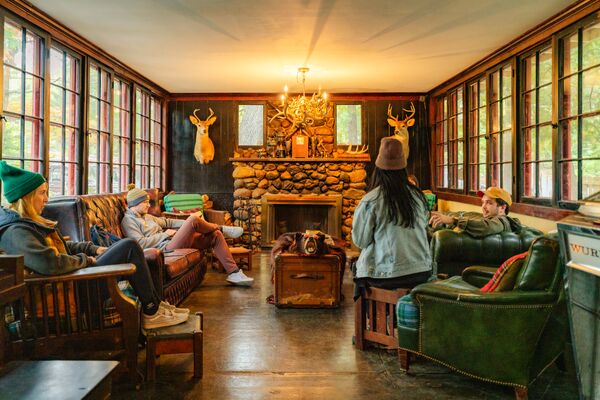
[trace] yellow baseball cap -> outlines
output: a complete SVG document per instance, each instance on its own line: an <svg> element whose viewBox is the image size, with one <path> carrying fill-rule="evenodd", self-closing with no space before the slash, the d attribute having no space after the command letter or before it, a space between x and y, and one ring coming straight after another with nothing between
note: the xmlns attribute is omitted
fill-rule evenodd
<svg viewBox="0 0 600 400"><path fill-rule="evenodd" d="M507 203L509 206L512 205L512 201L511 196L508 192L501 188L497 187L490 187L483 191L478 191L477 194L479 197L483 197L485 195L491 198L498 199L500 199Z"/></svg>

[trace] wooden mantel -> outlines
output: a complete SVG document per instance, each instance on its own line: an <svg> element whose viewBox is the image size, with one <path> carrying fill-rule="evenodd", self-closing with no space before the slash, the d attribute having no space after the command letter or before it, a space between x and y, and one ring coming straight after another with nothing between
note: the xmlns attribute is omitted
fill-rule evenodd
<svg viewBox="0 0 600 400"><path fill-rule="evenodd" d="M232 157L228 160L232 162L289 162L317 163L328 162L369 162L371 161L370 157L367 153L365 156L359 157L339 157L335 158L331 157L300 158L293 158L289 157L281 158L270 157L260 158L256 157L246 158L240 157L236 158Z"/></svg>

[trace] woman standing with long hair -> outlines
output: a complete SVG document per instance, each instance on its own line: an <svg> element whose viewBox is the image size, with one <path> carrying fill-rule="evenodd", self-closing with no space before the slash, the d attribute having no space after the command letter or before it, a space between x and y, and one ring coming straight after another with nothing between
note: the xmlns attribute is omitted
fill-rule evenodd
<svg viewBox="0 0 600 400"><path fill-rule="evenodd" d="M372 286L391 289L401 287L410 287L428 280L432 271L432 264L426 230L428 218L428 209L426 200L418 187L409 182L406 168L407 162L402 145L397 139L387 137L382 139L368 193L363 197L356 209L353 220L352 235L353 242L362 250L356 265L356 294L363 287Z"/></svg>

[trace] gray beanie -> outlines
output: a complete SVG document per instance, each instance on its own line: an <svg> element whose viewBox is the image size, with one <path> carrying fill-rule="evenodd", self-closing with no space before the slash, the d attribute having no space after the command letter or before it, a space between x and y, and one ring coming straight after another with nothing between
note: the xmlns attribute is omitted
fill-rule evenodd
<svg viewBox="0 0 600 400"><path fill-rule="evenodd" d="M146 191L142 189L136 188L134 184L131 184L128 186L129 190L126 197L128 207L133 207L149 199L149 195Z"/></svg>

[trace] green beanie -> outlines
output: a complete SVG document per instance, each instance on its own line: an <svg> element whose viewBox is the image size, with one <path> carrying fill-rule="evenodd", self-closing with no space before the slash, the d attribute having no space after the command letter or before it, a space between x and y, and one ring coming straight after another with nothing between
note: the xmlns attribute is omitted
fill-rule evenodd
<svg viewBox="0 0 600 400"><path fill-rule="evenodd" d="M0 163L0 180L2 180L4 195L8 202L12 203L33 191L47 181L45 179L41 174L24 170L10 165L6 161L2 160Z"/></svg>

